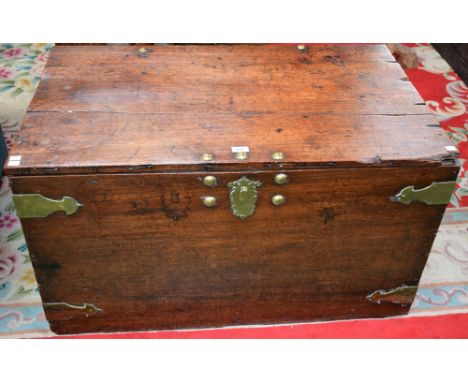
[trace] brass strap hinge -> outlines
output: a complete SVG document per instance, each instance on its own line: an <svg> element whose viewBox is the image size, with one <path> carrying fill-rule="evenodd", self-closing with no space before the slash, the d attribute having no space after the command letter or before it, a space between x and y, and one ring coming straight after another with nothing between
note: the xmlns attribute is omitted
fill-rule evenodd
<svg viewBox="0 0 468 382"><path fill-rule="evenodd" d="M367 296L367 300L373 303L380 304L383 302L387 302L391 303L404 305L412 303L416 295L417 291L417 286L411 286L403 285L394 289L386 290L381 289L375 291Z"/></svg>
<svg viewBox="0 0 468 382"><path fill-rule="evenodd" d="M399 202L407 205L415 201L423 203L427 205L445 205L449 203L452 194L456 183L455 181L450 181L446 182L434 182L430 185L424 188L416 190L413 185L404 188L396 195L391 197L391 201Z"/></svg>
<svg viewBox="0 0 468 382"><path fill-rule="evenodd" d="M18 218L44 218L55 212L62 211L67 215L71 215L77 212L77 211L82 205L77 200L72 197L66 196L59 200L54 200L39 194L18 194L13 196L13 200L16 210Z"/></svg>

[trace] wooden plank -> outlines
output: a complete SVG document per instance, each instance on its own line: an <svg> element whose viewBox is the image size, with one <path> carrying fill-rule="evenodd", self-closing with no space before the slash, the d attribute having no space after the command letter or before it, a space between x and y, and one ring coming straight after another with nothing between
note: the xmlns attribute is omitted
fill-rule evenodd
<svg viewBox="0 0 468 382"><path fill-rule="evenodd" d="M294 46L250 45L194 45L190 46L168 46L145 48L151 51L142 57L137 47L121 46L87 47L57 47L52 54L41 85L29 109L36 111L61 110L79 111L156 112L198 113L203 112L244 112L248 111L280 113L284 111L293 112L353 113L358 106L361 113L421 113L420 98L408 81L402 81L405 77L404 73L385 47L360 45L354 46L311 46L307 53L301 53Z"/></svg>
<svg viewBox="0 0 468 382"><path fill-rule="evenodd" d="M237 116L209 114L198 115L156 114L69 113L29 113L24 123L24 129L21 134L22 143L16 146L12 154L21 155L21 164L7 169L7 174L82 173L98 171L115 172L153 171L157 168L171 171L198 170L212 166L228 166L232 168L253 167L262 168L267 163L272 163L272 152L281 151L285 156L282 166L290 167L317 166L360 167L380 165L402 166L413 165L439 165L448 156L443 144L450 145L449 139L437 125L431 125L433 116L392 116L374 115L356 116L304 114L296 115L254 115ZM249 160L241 162L235 159L230 149L234 146L249 146ZM213 153L214 159L207 163L201 159L201 153Z"/></svg>

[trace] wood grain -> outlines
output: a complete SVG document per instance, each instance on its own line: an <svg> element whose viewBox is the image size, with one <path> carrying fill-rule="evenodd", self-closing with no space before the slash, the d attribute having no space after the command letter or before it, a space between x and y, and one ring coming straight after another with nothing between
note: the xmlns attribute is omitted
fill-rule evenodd
<svg viewBox="0 0 468 382"><path fill-rule="evenodd" d="M286 154L284 162L288 168L299 168L304 162L311 166L332 162L334 166L373 166L376 162L393 166L439 162L446 156L445 145L451 144L397 63L384 45L310 45L305 53L290 45L164 45L147 47L147 53L141 54L139 46L58 46L52 51L44 76L37 91L11 154L22 155L21 166L6 168L9 174L124 172L203 170L200 154L210 151L215 157L214 163L226 170L236 170L247 167L260 167L271 161L272 152L281 151ZM245 146L251 148L250 158L241 164L233 159L230 146Z"/></svg>
<svg viewBox="0 0 468 382"><path fill-rule="evenodd" d="M56 333L208 327L244 324L264 324L365 317L380 317L405 313L410 307L391 304L376 305L366 300L366 295L378 289L417 284L443 213L444 206L406 205L390 201L390 197L409 184L422 187L435 180L446 181L457 177L454 168L423 168L324 169L288 171L290 183L282 185L273 184L274 171L253 171L241 173L215 172L219 186L212 189L203 185L201 180L205 173L135 174L12 177L12 186L16 193L39 193L54 198L73 194L84 206L73 216L57 213L45 219L23 219L23 225L44 303L63 302L74 305L93 304L103 311L87 316L75 310L46 307L46 315ZM243 175L262 181L256 213L245 221L234 217L230 210L227 183ZM219 199L217 208L205 208L200 201L203 195L214 195ZM286 204L274 207L269 199L276 193L285 194Z"/></svg>

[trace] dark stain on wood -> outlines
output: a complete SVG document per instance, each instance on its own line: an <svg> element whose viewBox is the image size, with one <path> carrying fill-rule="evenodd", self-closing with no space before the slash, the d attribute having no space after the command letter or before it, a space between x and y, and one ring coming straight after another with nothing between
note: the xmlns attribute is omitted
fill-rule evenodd
<svg viewBox="0 0 468 382"><path fill-rule="evenodd" d="M301 57L300 59L299 57L299 62L307 65L312 63L312 61L307 57Z"/></svg>
<svg viewBox="0 0 468 382"><path fill-rule="evenodd" d="M326 207L321 210L320 214L323 218L323 223L326 224L330 221L332 221L336 216L336 212L335 214L334 208Z"/></svg>
<svg viewBox="0 0 468 382"><path fill-rule="evenodd" d="M336 55L326 55L325 57L324 55L324 60L331 63L335 65L343 66L344 65L344 61L343 60L340 56Z"/></svg>
<svg viewBox="0 0 468 382"><path fill-rule="evenodd" d="M185 196L181 198L179 192L170 192L170 197L168 197L168 194L161 194L161 210L166 216L175 220L178 220L185 217L188 217L189 206L191 201L191 196Z"/></svg>

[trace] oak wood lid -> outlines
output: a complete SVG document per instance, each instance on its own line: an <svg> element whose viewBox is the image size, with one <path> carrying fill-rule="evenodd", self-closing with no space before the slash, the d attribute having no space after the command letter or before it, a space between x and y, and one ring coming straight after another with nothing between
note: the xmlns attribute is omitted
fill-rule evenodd
<svg viewBox="0 0 468 382"><path fill-rule="evenodd" d="M21 156L20 162L6 168L7 174L28 174L197 170L278 167L286 168L330 166L345 167L374 166L438 166L447 156L446 146L451 144L398 64L384 45L313 45L300 50L294 45L180 45L140 46L58 46L53 49L42 80L29 109L10 155ZM235 147L248 147L248 156L235 157ZM274 152L284 153L282 161L271 158ZM204 153L212 154L212 160L202 159Z"/></svg>

